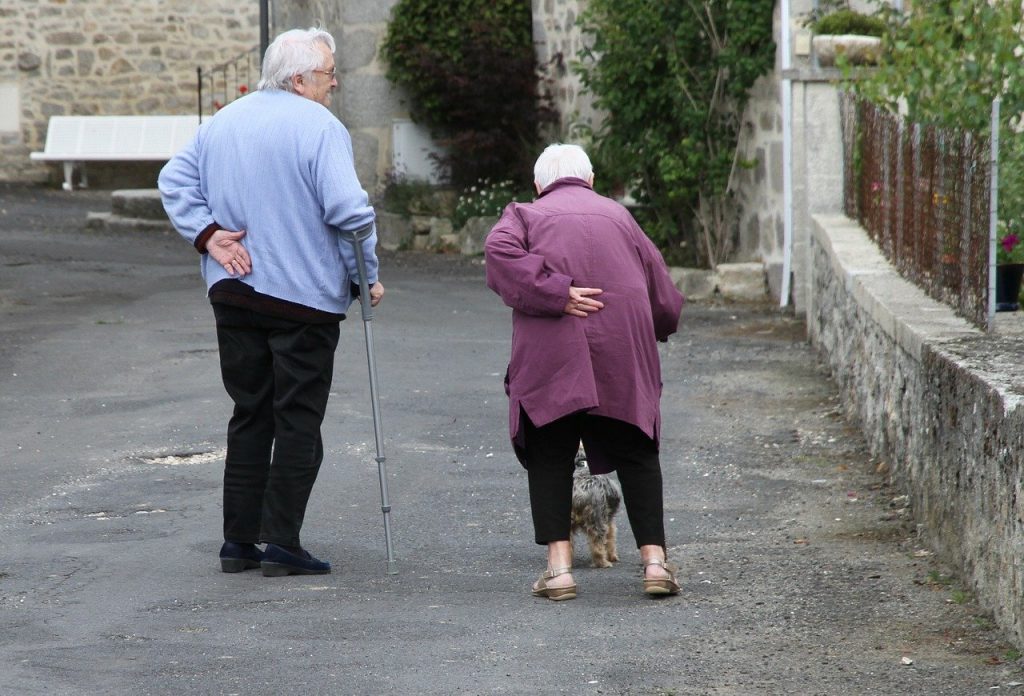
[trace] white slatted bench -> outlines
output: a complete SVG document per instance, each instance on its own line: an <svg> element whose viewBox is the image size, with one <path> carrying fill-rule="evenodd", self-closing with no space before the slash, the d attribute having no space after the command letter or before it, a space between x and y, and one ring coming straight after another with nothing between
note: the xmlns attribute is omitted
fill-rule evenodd
<svg viewBox="0 0 1024 696"><path fill-rule="evenodd" d="M143 116L54 116L50 117L44 150L29 154L33 161L58 161L64 163L64 190L72 191L72 176L75 166L81 167L81 187L88 187L88 181L84 166L88 161L167 161L193 138L199 126L198 115L182 116L147 115Z"/></svg>

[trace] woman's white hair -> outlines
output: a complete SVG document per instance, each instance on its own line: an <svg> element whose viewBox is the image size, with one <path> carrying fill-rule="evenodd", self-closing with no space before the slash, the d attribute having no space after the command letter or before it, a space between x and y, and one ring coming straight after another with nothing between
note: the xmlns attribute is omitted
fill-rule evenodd
<svg viewBox="0 0 1024 696"><path fill-rule="evenodd" d="M593 174L592 164L587 154L580 146L571 144L552 144L547 147L537 159L534 169L534 180L542 191L559 178L574 177L588 181Z"/></svg>
<svg viewBox="0 0 1024 696"><path fill-rule="evenodd" d="M316 44L323 44L333 54L336 49L335 41L331 34L318 28L288 30L278 35L268 47L262 64L261 78L256 89L280 89L294 92L291 78L296 75L307 74L322 67L323 55Z"/></svg>

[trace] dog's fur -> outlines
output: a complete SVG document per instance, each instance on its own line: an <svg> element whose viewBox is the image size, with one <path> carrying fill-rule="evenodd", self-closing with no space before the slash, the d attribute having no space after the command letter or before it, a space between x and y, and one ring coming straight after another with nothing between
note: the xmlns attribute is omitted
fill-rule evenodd
<svg viewBox="0 0 1024 696"><path fill-rule="evenodd" d="M581 445L576 458L573 482L571 524L571 534L578 532L584 533L588 539L594 567L611 567L612 562L618 561L616 546L616 529L614 517L620 507L622 496L619 484L607 475L591 475L585 453Z"/></svg>

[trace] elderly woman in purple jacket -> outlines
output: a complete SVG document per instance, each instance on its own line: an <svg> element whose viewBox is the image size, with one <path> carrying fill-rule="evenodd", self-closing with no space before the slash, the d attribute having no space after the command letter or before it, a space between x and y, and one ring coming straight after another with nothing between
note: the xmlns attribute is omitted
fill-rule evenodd
<svg viewBox="0 0 1024 696"><path fill-rule="evenodd" d="M512 347L506 387L510 403L510 434L516 455L527 470L536 543L547 546L547 569L532 587L534 595L556 600L575 598L570 521L574 457L582 440L593 474L617 471L629 520L641 556L645 593L656 595L679 593L674 567L666 562L662 482L659 454L661 378L657 343L676 331L684 298L675 287L659 252L623 206L592 191L593 170L587 154L576 145L550 145L535 164L535 186L539 196L532 204L511 203L490 233L485 246L487 283L513 311Z"/></svg>

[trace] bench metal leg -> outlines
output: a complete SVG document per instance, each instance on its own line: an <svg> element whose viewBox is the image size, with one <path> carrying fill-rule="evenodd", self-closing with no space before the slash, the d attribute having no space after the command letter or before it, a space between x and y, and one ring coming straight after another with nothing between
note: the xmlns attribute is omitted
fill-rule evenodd
<svg viewBox="0 0 1024 696"><path fill-rule="evenodd" d="M67 161L63 163L64 175L64 181L62 185L62 188L67 191L73 191L73 183L74 162Z"/></svg>

